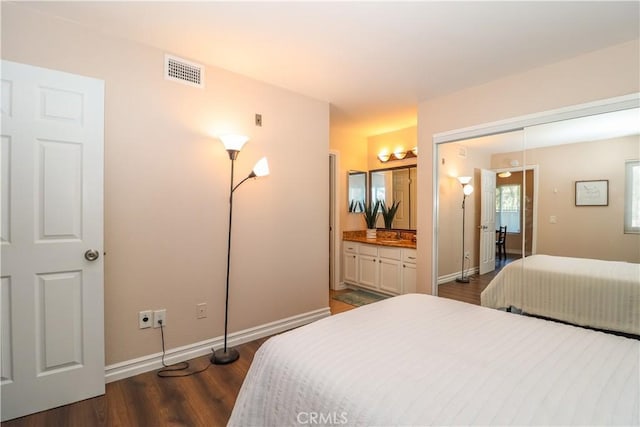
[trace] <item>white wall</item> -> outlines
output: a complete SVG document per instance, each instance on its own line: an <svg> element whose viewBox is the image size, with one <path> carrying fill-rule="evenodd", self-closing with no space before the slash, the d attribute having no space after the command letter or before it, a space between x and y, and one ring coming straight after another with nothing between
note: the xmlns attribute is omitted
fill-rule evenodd
<svg viewBox="0 0 640 427"><path fill-rule="evenodd" d="M232 132L250 135L251 139L236 162L237 180L244 178L263 154L270 158L271 176L246 183L235 193L229 328L231 332L328 306L328 263L327 244L329 117L328 104L212 67L206 67L206 90L163 80L164 52L44 15L18 4L2 2L2 55L3 59L105 79L105 306L106 364L112 364L161 351L158 329L138 330L137 312L147 309L167 309L166 347L172 348L220 336L223 332L224 289L228 222L229 159L220 142L209 136L214 133ZM196 303L208 303L208 318L196 320ZM263 128L253 125L254 113L263 114Z"/></svg>

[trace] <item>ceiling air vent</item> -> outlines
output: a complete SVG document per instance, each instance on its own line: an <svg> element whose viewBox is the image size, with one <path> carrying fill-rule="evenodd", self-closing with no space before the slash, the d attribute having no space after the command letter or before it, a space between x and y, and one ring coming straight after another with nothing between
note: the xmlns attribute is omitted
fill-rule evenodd
<svg viewBox="0 0 640 427"><path fill-rule="evenodd" d="M165 79L174 81L197 87L204 88L204 66L171 55L165 54Z"/></svg>

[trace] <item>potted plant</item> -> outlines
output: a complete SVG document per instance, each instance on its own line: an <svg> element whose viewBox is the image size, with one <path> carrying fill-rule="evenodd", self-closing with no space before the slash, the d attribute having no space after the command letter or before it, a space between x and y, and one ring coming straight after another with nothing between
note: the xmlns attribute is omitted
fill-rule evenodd
<svg viewBox="0 0 640 427"><path fill-rule="evenodd" d="M363 215L367 226L367 232L366 237L369 239L376 239L376 225L379 213L381 202L377 200L373 205L371 202L367 203L363 203L364 207L363 211Z"/></svg>
<svg viewBox="0 0 640 427"><path fill-rule="evenodd" d="M381 203L380 208L384 221L386 229L391 229L394 217L396 213L400 202L395 200L389 208L384 202Z"/></svg>

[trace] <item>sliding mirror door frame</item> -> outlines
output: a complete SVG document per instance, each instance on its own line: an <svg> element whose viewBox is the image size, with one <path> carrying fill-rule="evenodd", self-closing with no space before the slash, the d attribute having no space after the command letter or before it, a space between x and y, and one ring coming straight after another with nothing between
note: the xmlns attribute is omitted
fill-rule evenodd
<svg viewBox="0 0 640 427"><path fill-rule="evenodd" d="M438 248L439 200L439 177L438 146L442 144L513 131L523 130L527 127L599 114L640 107L640 93L633 94L576 105L508 119L440 133L434 134L432 140L433 162L432 168L433 196L433 222L432 226L433 234L432 261L432 295L438 295Z"/></svg>

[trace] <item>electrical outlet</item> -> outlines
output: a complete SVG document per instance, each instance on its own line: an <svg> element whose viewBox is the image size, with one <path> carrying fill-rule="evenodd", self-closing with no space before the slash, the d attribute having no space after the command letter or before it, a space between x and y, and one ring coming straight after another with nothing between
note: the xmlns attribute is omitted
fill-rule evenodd
<svg viewBox="0 0 640 427"><path fill-rule="evenodd" d="M207 318L207 304L205 303L200 303L196 305L196 315L197 319Z"/></svg>
<svg viewBox="0 0 640 427"><path fill-rule="evenodd" d="M157 310L153 312L153 326L154 328L158 328L161 326L160 321L162 322L162 326L165 327L167 326L166 309L161 309L163 310Z"/></svg>
<svg viewBox="0 0 640 427"><path fill-rule="evenodd" d="M144 311L140 311L139 314L139 327L140 329L149 328L152 326L152 311L150 310L146 310Z"/></svg>

